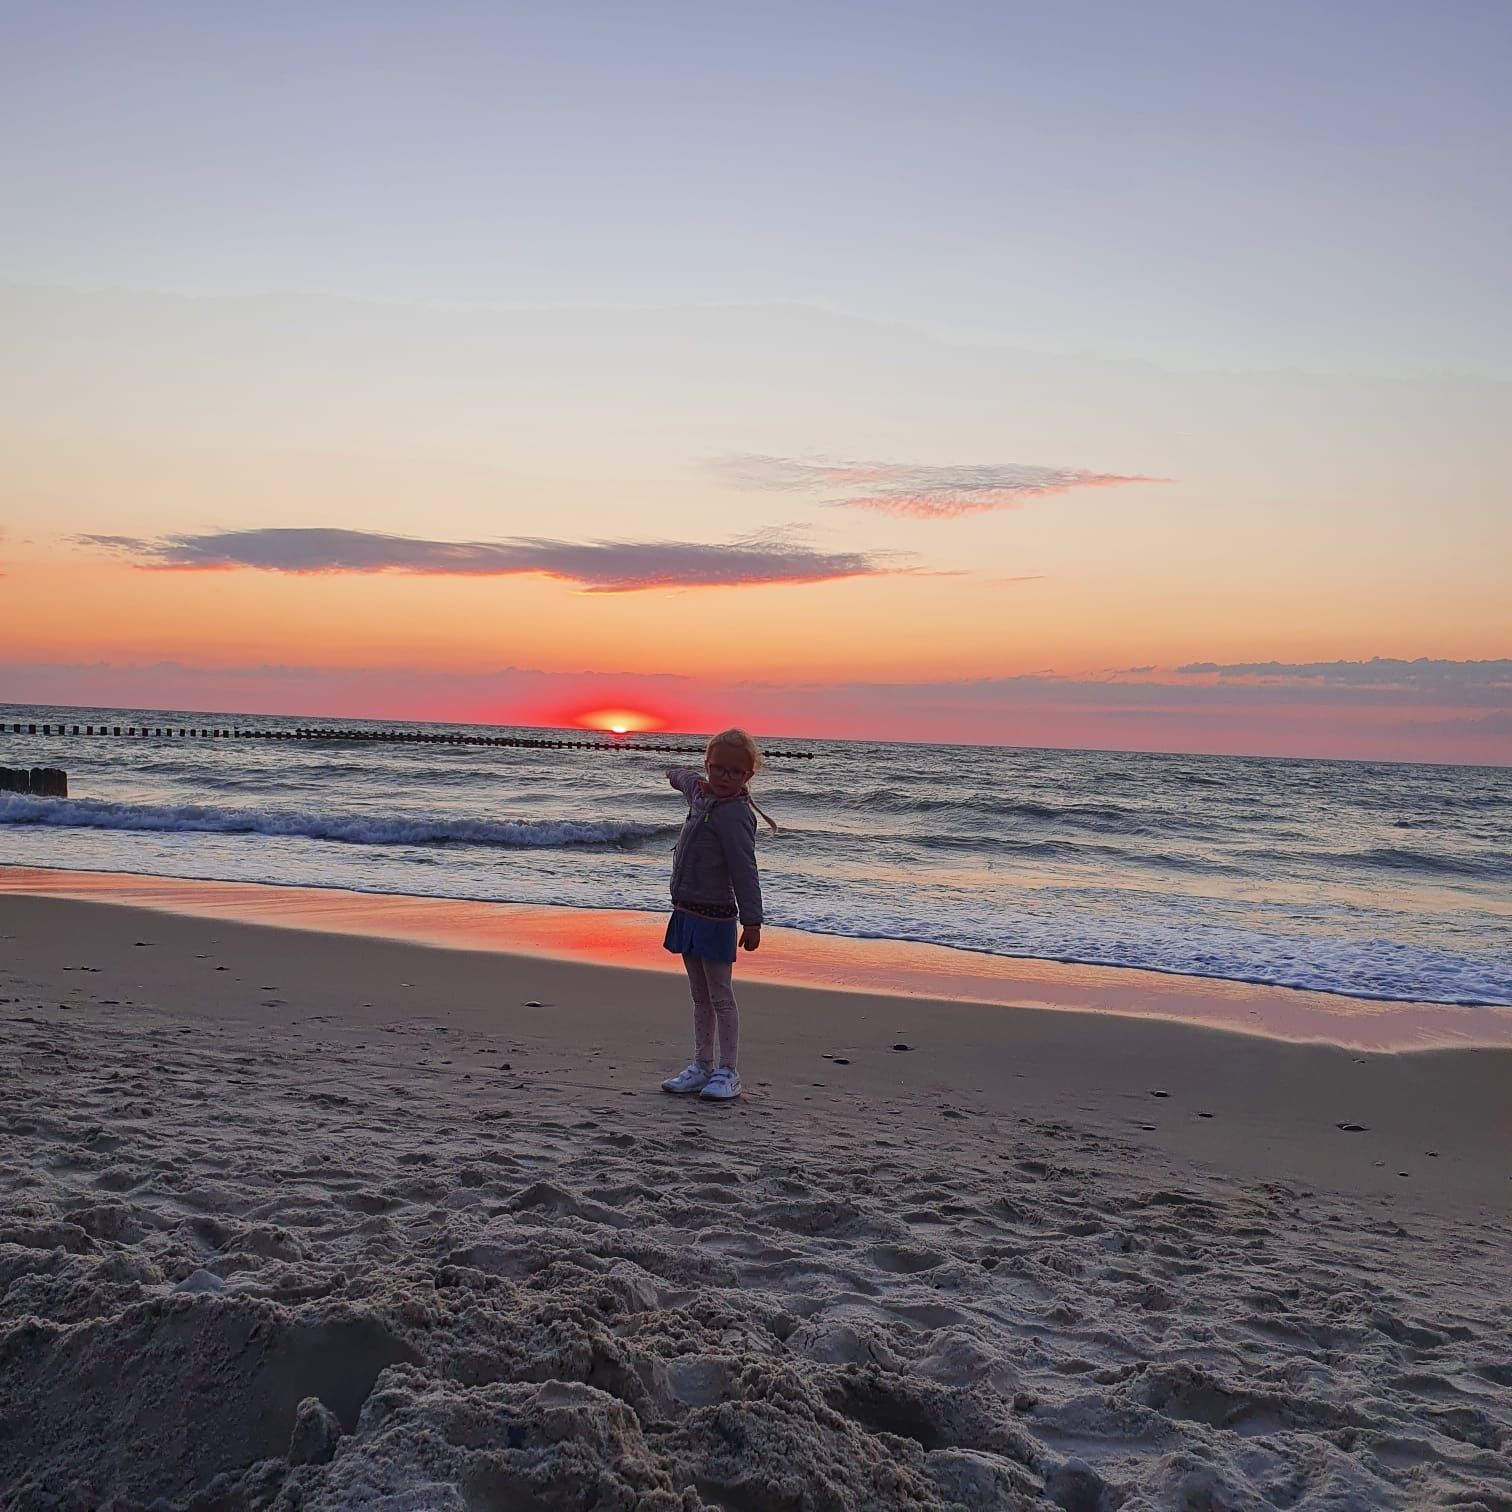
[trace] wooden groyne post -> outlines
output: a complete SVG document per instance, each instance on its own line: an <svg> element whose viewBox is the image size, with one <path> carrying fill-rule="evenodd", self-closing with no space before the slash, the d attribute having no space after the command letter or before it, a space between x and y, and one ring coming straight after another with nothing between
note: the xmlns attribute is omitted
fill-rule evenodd
<svg viewBox="0 0 1512 1512"><path fill-rule="evenodd" d="M0 792L6 791L41 796L66 798L68 794L68 781L66 772L52 767L11 768L0 767Z"/></svg>

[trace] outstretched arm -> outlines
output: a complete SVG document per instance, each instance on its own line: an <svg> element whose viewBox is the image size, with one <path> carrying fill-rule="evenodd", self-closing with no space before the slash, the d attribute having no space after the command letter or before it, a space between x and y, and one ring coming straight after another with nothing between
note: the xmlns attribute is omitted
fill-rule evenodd
<svg viewBox="0 0 1512 1512"><path fill-rule="evenodd" d="M685 767L671 767L664 770L670 786L676 789L686 797L690 795L693 784L697 782L700 774L697 769Z"/></svg>

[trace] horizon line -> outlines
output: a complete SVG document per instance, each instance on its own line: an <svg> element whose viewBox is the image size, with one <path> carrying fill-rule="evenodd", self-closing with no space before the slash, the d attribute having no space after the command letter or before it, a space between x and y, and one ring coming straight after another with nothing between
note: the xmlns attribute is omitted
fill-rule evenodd
<svg viewBox="0 0 1512 1512"><path fill-rule="evenodd" d="M937 749L999 750L1086 755L1113 755L1232 761L1290 762L1415 767L1444 767L1502 772L1512 770L1512 762L1460 761L1447 759L1314 755L1183 750L1156 750L1109 746L1058 746L979 741L900 740L878 737L838 737L757 731L752 733L756 740L805 741L815 744L921 746ZM605 730L593 731L582 725L555 725L361 716L336 717L229 710L151 709L136 705L131 713L259 720L311 721L334 727L344 725L415 726L440 730L528 730L602 735L606 748L628 743L631 737L702 739L715 732L686 730L630 731L623 738ZM125 711L106 705L0 704L0 709ZM15 721L0 720L0 736L13 736L3 725ZM56 735L29 738L58 739Z"/></svg>

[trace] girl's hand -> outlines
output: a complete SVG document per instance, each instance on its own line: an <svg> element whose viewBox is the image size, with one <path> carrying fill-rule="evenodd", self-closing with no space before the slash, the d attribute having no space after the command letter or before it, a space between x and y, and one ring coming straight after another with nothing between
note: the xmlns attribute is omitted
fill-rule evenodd
<svg viewBox="0 0 1512 1512"><path fill-rule="evenodd" d="M754 951L759 948L761 937L761 925L745 925L741 932L739 944L748 951Z"/></svg>

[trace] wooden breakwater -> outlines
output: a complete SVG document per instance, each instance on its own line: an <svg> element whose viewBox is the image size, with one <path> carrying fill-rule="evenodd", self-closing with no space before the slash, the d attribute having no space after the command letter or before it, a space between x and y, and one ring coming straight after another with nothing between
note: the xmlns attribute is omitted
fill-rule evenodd
<svg viewBox="0 0 1512 1512"><path fill-rule="evenodd" d="M29 722L9 724L9 733L54 737L171 738L176 740L219 739L283 741L336 741L594 751L635 751L670 754L704 754L704 745L674 745L627 740L618 737L608 740L576 740L563 738L471 735L456 731L425 732L406 730L380 730L325 726L267 730L233 726L179 727L152 725L103 725ZM769 750L764 753L767 759L813 760L812 752ZM8 726L0 722L0 733L5 733Z"/></svg>
<svg viewBox="0 0 1512 1512"><path fill-rule="evenodd" d="M59 769L48 767L14 768L0 767L0 792L11 792L52 797L68 797L67 773Z"/></svg>

